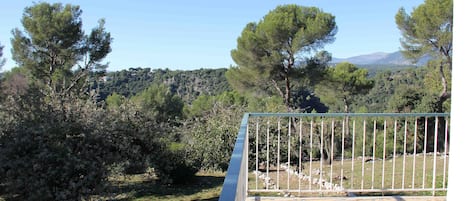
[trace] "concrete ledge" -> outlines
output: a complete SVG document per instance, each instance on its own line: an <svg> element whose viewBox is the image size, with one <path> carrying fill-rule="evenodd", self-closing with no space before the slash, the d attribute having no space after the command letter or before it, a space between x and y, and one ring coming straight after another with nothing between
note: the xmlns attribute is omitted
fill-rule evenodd
<svg viewBox="0 0 469 201"><path fill-rule="evenodd" d="M286 197L248 197L248 201L371 201L375 200L380 201L445 201L447 196L372 196L368 197L324 197L306 198L296 197L298 198L292 197L294 198Z"/></svg>

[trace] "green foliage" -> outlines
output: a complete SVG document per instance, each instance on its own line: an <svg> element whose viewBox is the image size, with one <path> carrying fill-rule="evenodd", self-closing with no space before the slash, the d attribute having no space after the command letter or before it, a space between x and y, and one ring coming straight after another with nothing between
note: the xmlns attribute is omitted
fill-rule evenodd
<svg viewBox="0 0 469 201"><path fill-rule="evenodd" d="M130 99L141 107L142 111L149 113L154 116L156 121L161 122L168 121L172 121L183 116L182 112L184 105L182 101L179 97L172 94L169 90L169 88L162 84L154 84L140 93Z"/></svg>
<svg viewBox="0 0 469 201"><path fill-rule="evenodd" d="M189 104L201 95L217 95L225 91L229 91L230 89L229 85L224 75L227 69L205 69L185 71L176 70L160 69L151 70L150 68L130 68L130 69L107 73L105 80L93 83L92 89L97 89L99 88L100 100L105 98L113 93L117 93L129 98L133 96L154 84L163 84L167 85L172 93L181 97L184 102Z"/></svg>
<svg viewBox="0 0 469 201"><path fill-rule="evenodd" d="M116 138L106 125L107 120L104 110L95 107L91 102L77 101L62 103L67 109L44 103L43 95L35 93L38 89L30 89L27 96L3 103L7 106L0 111L9 113L10 122L5 122L0 131L0 183L5 184L6 192L20 200L74 200L87 199L92 195L103 191L109 172L108 166L121 160L119 154L121 139Z"/></svg>
<svg viewBox="0 0 469 201"><path fill-rule="evenodd" d="M283 100L281 97L277 96L271 96L269 97L248 97L248 102L247 111L252 112L268 112L275 113L287 111L289 109L283 104Z"/></svg>
<svg viewBox="0 0 469 201"><path fill-rule="evenodd" d="M358 69L359 68L363 68L368 70L368 74L370 78L374 77L379 73L380 73L384 71L388 71L393 72L400 71L412 68L417 68L422 66L408 65L404 65L384 64L357 64Z"/></svg>
<svg viewBox="0 0 469 201"><path fill-rule="evenodd" d="M394 94L389 98L388 108L393 112L399 112L410 113L414 111L420 103L423 95L421 91L422 90L420 90L414 86L403 85L399 85L395 90Z"/></svg>
<svg viewBox="0 0 469 201"><path fill-rule="evenodd" d="M3 55L3 50L4 46L1 45L1 42L0 45L0 71L2 67L5 63L5 59L3 57L2 59ZM4 76L1 72L0 75L0 102L3 97L2 92L3 94L2 90L2 86L3 88L2 84L3 76Z"/></svg>
<svg viewBox="0 0 469 201"><path fill-rule="evenodd" d="M6 62L4 58L2 58L3 56L3 49L5 47L1 45L1 42L0 45L0 70L1 68L5 63Z"/></svg>
<svg viewBox="0 0 469 201"><path fill-rule="evenodd" d="M191 120L187 126L187 132L188 132L186 141L188 142L191 151L200 162L201 168L205 170L227 170L234 144L238 131L240 122L243 112L242 107L233 105L229 108L226 108L217 104L214 104L210 111L210 114Z"/></svg>
<svg viewBox="0 0 469 201"><path fill-rule="evenodd" d="M270 95L275 93L282 97L286 106L291 109L291 82L295 79L308 75L312 71L304 71L305 65L301 66L300 60L312 51L320 49L326 44L332 42L337 29L334 16L319 9L314 7L306 7L295 5L282 5L271 11L261 20L257 23L254 22L247 24L237 41L237 49L232 50L231 54L233 59L238 66L230 69L226 75L232 87L241 91L247 89L254 88L256 93L266 93ZM307 57L306 61L314 59ZM304 73L296 73L301 70Z"/></svg>
<svg viewBox="0 0 469 201"><path fill-rule="evenodd" d="M24 68L14 68L10 71L5 73L0 83L0 94L3 90L4 95L0 100L1 102L1 99L7 97L8 95L12 95L17 96L26 94L28 87L29 89L30 80L27 72L25 72Z"/></svg>
<svg viewBox="0 0 469 201"><path fill-rule="evenodd" d="M114 93L112 94L106 98L105 102L106 102L107 107L118 107L124 103L125 99L125 97L116 93Z"/></svg>
<svg viewBox="0 0 469 201"><path fill-rule="evenodd" d="M395 16L396 23L401 31L403 37L401 41L404 49L403 53L408 57L413 58L418 58L428 53L435 54L432 56L451 56L452 52L453 7L453 0L427 0L415 9L409 16L402 7Z"/></svg>
<svg viewBox="0 0 469 201"><path fill-rule="evenodd" d="M435 110L432 110L432 112L449 112L451 108L450 105L451 100L450 99L450 94L452 82L451 77L451 68L446 68L440 69L440 61L434 60L428 63L426 68L427 72L424 78L423 83L426 87L425 88L425 92L427 96L431 96L436 97L435 102ZM441 82L441 81L444 76L445 80L446 85ZM442 92L447 91L447 94Z"/></svg>
<svg viewBox="0 0 469 201"><path fill-rule="evenodd" d="M184 125L183 131L186 132L184 141L189 145L191 151L200 163L202 170L227 170L234 145L239 129L239 124L244 112L284 112L286 108L281 97L276 96L268 97L246 96L242 95L237 92L226 92L216 96L199 96L186 110L190 118Z"/></svg>
<svg viewBox="0 0 469 201"><path fill-rule="evenodd" d="M199 162L202 169L207 170L227 170L238 129L240 120L247 103L246 98L235 92L225 92L217 96L199 96L187 110L188 114L187 116L191 117L185 125L182 132L186 132L184 140L187 142L190 151Z"/></svg>
<svg viewBox="0 0 469 201"><path fill-rule="evenodd" d="M193 177L200 167L198 161L184 144L176 143L170 143L169 147L164 151L154 155L151 166L154 166L162 182L167 183L173 183L177 184L186 183L190 182Z"/></svg>
<svg viewBox="0 0 469 201"><path fill-rule="evenodd" d="M31 73L32 78L45 88L50 95L54 95L62 96L68 94L72 91L80 93L86 85L85 79L90 72L96 70L101 71L105 69L106 65L99 64L111 50L110 44L112 39L109 32L106 32L104 28L104 20L100 20L98 26L92 29L90 35L85 35L82 29L81 10L79 6L75 6L68 4L64 6L60 3L50 4L44 2L25 8L21 22L24 28L24 32L17 28L12 31L13 37L11 41L13 46L12 51L13 59L17 62L19 66L28 69Z"/></svg>
<svg viewBox="0 0 469 201"><path fill-rule="evenodd" d="M208 116L212 114L216 114L215 110L219 107L223 107L228 109L232 107L243 106L247 105L247 101L245 97L236 92L227 91L215 96L202 95L195 99L190 106L186 108L186 112L189 117L203 117Z"/></svg>
<svg viewBox="0 0 469 201"><path fill-rule="evenodd" d="M125 96L127 98L133 96L149 87L152 83L154 79L154 75L150 68L129 68L131 69L112 72L107 72L105 80L101 82L94 82L92 88L96 89L99 87L100 98L104 99L109 96L115 93Z"/></svg>
<svg viewBox="0 0 469 201"><path fill-rule="evenodd" d="M333 111L337 112L341 111L346 113L350 112L349 108L356 96L365 95L373 86L373 80L368 79L368 71L365 69L361 69L350 63L345 62L343 63L338 63L335 67L331 67L326 70L325 76L316 89L316 93L318 93L322 101ZM339 108L345 108L342 110Z"/></svg>
<svg viewBox="0 0 469 201"><path fill-rule="evenodd" d="M130 174L143 173L149 168L153 168L163 183L177 183L182 181L181 178L188 178L194 175L199 166L196 160L193 160L185 145L177 142L178 138L174 136L174 132L171 125L174 122L161 121L160 116L155 116L153 112L143 108L135 102L126 100L118 107L113 107L107 108L108 115L113 119L109 126L109 132L117 132L122 138L124 148L119 153L123 155L121 163L124 167L124 173Z"/></svg>
<svg viewBox="0 0 469 201"><path fill-rule="evenodd" d="M174 71L158 69L159 70L154 70L154 82L166 84L170 89L171 92L181 97L184 102L189 104L199 96L204 95L215 96L222 93L226 91L231 91L230 87L225 77L226 69L204 69L183 71L177 70Z"/></svg>
<svg viewBox="0 0 469 201"><path fill-rule="evenodd" d="M429 76L438 77L430 67L421 67L419 68L410 68L393 72L389 71L385 71L379 72L373 77L374 85L366 96L358 97L357 101L351 106L356 107L361 107L368 112L418 112L429 113L438 111L439 103L439 95L432 87L439 84L429 82ZM449 111L450 107L450 101L446 100L444 103L443 111Z"/></svg>
<svg viewBox="0 0 469 201"><path fill-rule="evenodd" d="M396 23L402 34L401 44L404 50L403 52L406 57L416 60L425 55L430 55L434 58L429 66L432 67L434 66L433 71L437 73L439 78L437 82L440 86L438 92L438 99L436 103L435 112L443 112L445 107L445 102L451 97L450 92L452 65L452 49L453 43L452 39L453 31L453 0L427 0L415 9L409 16L402 7L395 16ZM433 73L431 70L429 73Z"/></svg>
<svg viewBox="0 0 469 201"><path fill-rule="evenodd" d="M422 88L424 77L426 73L426 68L408 68L408 69L393 71L383 71L379 72L372 78L374 85L366 96L359 97L353 107L366 107L368 112L394 112L403 111L396 108L400 104L396 104L399 100L401 96L405 94L407 89L416 89L415 93L422 97L425 93L425 88ZM420 103L416 102L411 104L417 107ZM405 107L403 104L401 109Z"/></svg>
<svg viewBox="0 0 469 201"><path fill-rule="evenodd" d="M191 106L185 108L185 113L190 117L198 116L202 116L211 110L211 109L214 104L215 103L213 103L215 99L213 96L202 95L200 96L192 102Z"/></svg>
<svg viewBox="0 0 469 201"><path fill-rule="evenodd" d="M111 41L110 34L104 30L104 21L100 21L99 26L92 30L89 37L82 32L81 11L78 6L42 3L25 8L22 20L24 31L13 29L12 47L13 58L20 66L6 75L6 82L2 84L6 91L6 99L0 104L0 112L2 124L0 131L0 183L4 184L9 194L21 200L71 200L88 199L91 195L101 192L109 174L108 167L120 160L119 150L123 147L118 142L124 142L107 130L106 123L109 120L102 109L91 103L81 99L86 77L91 71L102 69L101 60L111 51L110 46Z"/></svg>

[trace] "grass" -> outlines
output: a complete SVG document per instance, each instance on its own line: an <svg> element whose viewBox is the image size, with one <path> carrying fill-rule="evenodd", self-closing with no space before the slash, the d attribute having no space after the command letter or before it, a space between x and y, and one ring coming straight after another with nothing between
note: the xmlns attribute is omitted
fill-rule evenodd
<svg viewBox="0 0 469 201"><path fill-rule="evenodd" d="M144 174L120 176L110 178L111 185L107 191L106 194L94 196L91 200L102 200L125 201L151 201L156 200L179 201L216 201L220 195L224 179L225 173L219 172L198 172L194 178L185 184L171 185L167 185L160 182L156 177L148 176L148 174ZM2 197L0 192L0 201L5 201Z"/></svg>
<svg viewBox="0 0 469 201"><path fill-rule="evenodd" d="M433 164L434 159L433 155L426 155L424 164L424 156L420 155L415 157L415 170L414 167L414 160L413 156L399 156L394 159L388 159L384 161L384 178L383 175L383 160L377 160L363 163L362 159L348 160L344 160L344 164L340 161L334 161L332 164L332 172L330 165L322 165L322 178L330 183L332 176L332 184L342 185L346 189L378 189L394 189L386 194L403 195L433 195L430 191L409 192L401 189L411 189L413 186L415 189L432 188L433 184ZM287 172L283 170L279 170L279 182L277 182L277 167L271 166L269 176L276 184L280 183L280 189L287 189L289 184L290 189L299 189L306 190L310 188L310 181L301 181L294 175L288 176ZM447 175L449 158L446 158L446 173L443 172L444 168L444 157L436 156L436 167L435 188L442 188L447 186ZM309 161L303 163L303 173L309 175L310 165L312 166L313 172L313 177L319 179L321 176L314 174L314 170L319 170L321 166L319 161L314 161L309 165ZM250 173L249 182L249 189L256 189L256 182L254 174ZM258 189L263 189L264 187L259 178L257 185ZM311 189L315 190L319 189L319 185L312 184ZM445 195L444 191L436 192L436 195ZM374 193L360 193L364 195L370 195ZM395 170L393 173L393 165Z"/></svg>
<svg viewBox="0 0 469 201"><path fill-rule="evenodd" d="M213 173L203 172L199 172L193 179L184 184L171 185L163 184L156 178L143 175L135 175L122 177L117 177L111 178L112 187L111 188L111 200L128 201L144 201L157 200L180 201L189 201L196 200L213 201L217 200L221 191L224 179L224 173L218 172Z"/></svg>

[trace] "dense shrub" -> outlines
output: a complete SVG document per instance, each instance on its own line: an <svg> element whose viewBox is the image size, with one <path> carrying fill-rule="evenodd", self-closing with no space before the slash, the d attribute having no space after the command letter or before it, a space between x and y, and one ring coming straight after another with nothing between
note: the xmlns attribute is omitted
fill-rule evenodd
<svg viewBox="0 0 469 201"><path fill-rule="evenodd" d="M160 116L147 107L142 107L139 101L127 101L118 107L108 108L108 115L112 116L116 119L113 125L113 130L119 130L125 133L125 151L123 159L124 173L129 174L137 174L145 172L149 168L154 169L159 179L164 183L182 183L186 181L196 173L199 169L199 164L190 153L185 145L179 142L179 135L174 127L178 123L169 115L169 121L162 121ZM170 97L174 97L172 94L166 94ZM176 107L180 103L176 101ZM179 107L180 113L183 107Z"/></svg>
<svg viewBox="0 0 469 201"><path fill-rule="evenodd" d="M23 110L16 110L16 114L9 116L15 120L2 129L0 139L0 183L5 183L7 192L21 200L71 200L84 199L101 191L109 173L108 166L119 160L119 145L115 143L116 139L112 132L107 132L103 123L106 121L105 113L88 102L79 100L57 104L52 101L46 103L42 98L31 96L27 99L22 99L14 108Z"/></svg>
<svg viewBox="0 0 469 201"><path fill-rule="evenodd" d="M171 183L178 184L190 182L193 177L200 167L200 162L193 157L183 144L176 143L172 143L169 147L167 147L159 153L155 153L152 159L152 165L155 169L161 181L165 183Z"/></svg>

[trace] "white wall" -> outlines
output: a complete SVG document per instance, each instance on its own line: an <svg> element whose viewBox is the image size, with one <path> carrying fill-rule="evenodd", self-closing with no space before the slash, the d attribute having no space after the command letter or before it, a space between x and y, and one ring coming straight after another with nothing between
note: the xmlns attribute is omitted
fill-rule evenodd
<svg viewBox="0 0 469 201"><path fill-rule="evenodd" d="M469 136L469 86L469 46L468 39L469 35L468 0L454 0L453 52L452 91L451 108L450 149L448 188L447 200L453 201L462 200L469 200L469 160L466 160L469 154Z"/></svg>

